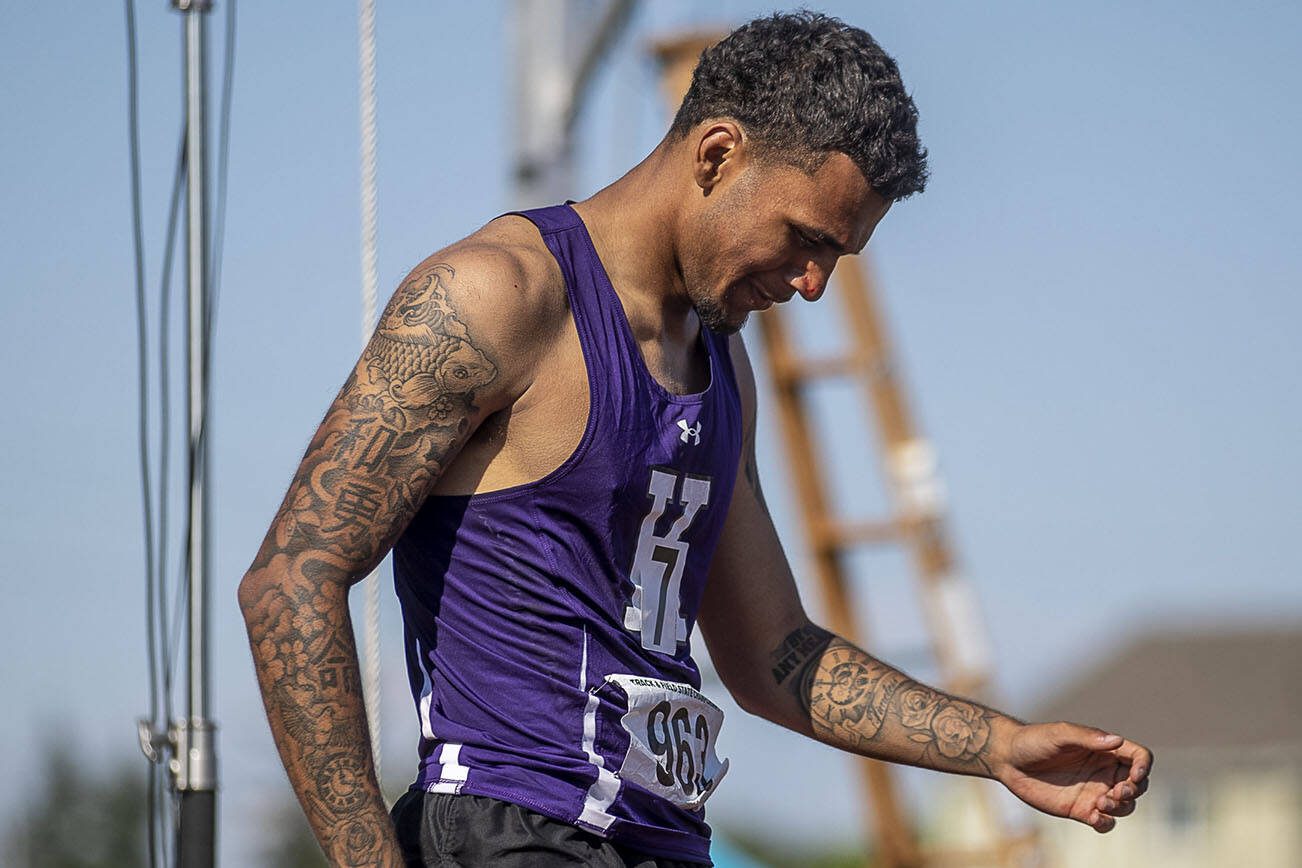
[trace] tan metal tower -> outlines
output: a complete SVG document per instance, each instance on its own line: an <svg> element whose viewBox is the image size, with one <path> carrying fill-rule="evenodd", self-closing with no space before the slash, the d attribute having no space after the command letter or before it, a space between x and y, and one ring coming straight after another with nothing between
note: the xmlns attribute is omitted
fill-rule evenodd
<svg viewBox="0 0 1302 868"><path fill-rule="evenodd" d="M842 306L850 350L835 357L809 358L799 352L789 324L790 313L777 306L757 316L774 390L781 431L818 583L826 608L828 627L843 636L867 645L862 627L855 623L852 581L844 561L854 548L865 545L895 545L907 550L915 572L929 643L946 689L964 695L981 697L989 682L988 646L971 587L956 570L944 522L944 491L937 476L934 451L916 429L888 343L886 328L866 266L847 260L841 263L830 293ZM808 404L809 386L830 377L851 378L862 386L867 407L875 422L890 505L890 517L876 521L854 521L839 517L829 496L822 449ZM886 868L914 868L918 866L1019 866L1034 861L1034 839L1011 832L1000 814L989 784L971 780L988 834L981 846L942 849L922 846L899 797L896 777L890 765L862 758L857 761L868 797L864 808L869 827L874 830L879 863ZM671 106L677 107L688 87L700 53L724 35L719 33L697 33L659 41L651 49L661 64L664 91Z"/></svg>

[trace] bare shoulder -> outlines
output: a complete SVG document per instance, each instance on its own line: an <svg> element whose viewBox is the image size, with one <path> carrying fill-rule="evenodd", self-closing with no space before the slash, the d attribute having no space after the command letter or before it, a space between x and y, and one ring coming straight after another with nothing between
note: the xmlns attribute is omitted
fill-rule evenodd
<svg viewBox="0 0 1302 868"><path fill-rule="evenodd" d="M532 225L522 218L499 218L467 237L431 255L415 267L396 289L378 324L374 341L383 345L429 345L433 341L440 377L457 377L466 386L475 386L486 410L507 405L526 390L537 365L569 314L561 272Z"/></svg>
<svg viewBox="0 0 1302 868"><path fill-rule="evenodd" d="M444 260L458 264L479 295L495 306L495 312L504 316L522 315L532 325L545 325L562 318L566 311L563 279L559 267L532 223L520 216L508 215L496 219L427 260Z"/></svg>

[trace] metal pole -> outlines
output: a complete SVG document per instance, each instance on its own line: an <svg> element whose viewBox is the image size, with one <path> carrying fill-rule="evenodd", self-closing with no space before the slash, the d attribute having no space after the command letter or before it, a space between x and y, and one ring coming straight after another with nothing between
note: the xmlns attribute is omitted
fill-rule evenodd
<svg viewBox="0 0 1302 868"><path fill-rule="evenodd" d="M209 703L208 653L208 569L209 565L206 415L207 395L208 242L206 128L205 14L211 9L211 0L173 0L174 7L185 15L186 92L188 330L189 517L187 551L189 615L187 637L188 662L187 715L175 728L176 750L173 766L180 803L177 862L181 868L212 868L215 862L216 766L214 724L208 719Z"/></svg>
<svg viewBox="0 0 1302 868"><path fill-rule="evenodd" d="M574 193L574 129L591 84L604 58L628 25L636 5L635 0L606 0L601 4L571 0L516 0L511 21L512 50L515 58L515 153L513 157L517 207L528 207L553 204Z"/></svg>
<svg viewBox="0 0 1302 868"><path fill-rule="evenodd" d="M575 43L573 0L516 0L512 17L512 46L515 62L515 152L514 156L515 202L523 208L553 204L571 196L573 189L572 143L565 128L565 118L569 112L571 57Z"/></svg>

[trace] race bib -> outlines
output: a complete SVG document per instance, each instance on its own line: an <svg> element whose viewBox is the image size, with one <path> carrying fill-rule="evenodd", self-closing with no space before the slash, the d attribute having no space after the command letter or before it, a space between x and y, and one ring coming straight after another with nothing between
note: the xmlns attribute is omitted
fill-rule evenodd
<svg viewBox="0 0 1302 868"><path fill-rule="evenodd" d="M700 809L728 770L728 760L720 761L714 747L723 722L723 711L691 685L638 676L612 674L605 679L607 683L618 685L627 695L628 709L620 721L630 737L630 746L618 773L619 777L636 783L681 807L691 810Z"/></svg>

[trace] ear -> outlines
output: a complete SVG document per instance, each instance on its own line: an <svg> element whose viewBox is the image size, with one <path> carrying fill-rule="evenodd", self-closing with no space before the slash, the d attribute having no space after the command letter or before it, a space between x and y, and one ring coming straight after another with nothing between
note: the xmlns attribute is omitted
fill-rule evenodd
<svg viewBox="0 0 1302 868"><path fill-rule="evenodd" d="M695 182L707 195L726 177L735 173L744 160L746 145L740 126L733 120L708 121L700 130L694 155L693 172Z"/></svg>

